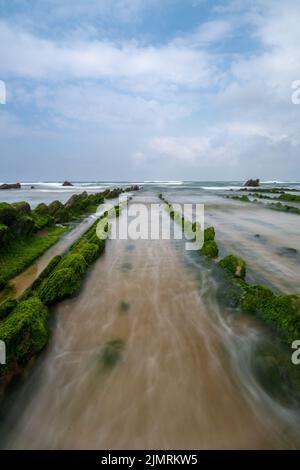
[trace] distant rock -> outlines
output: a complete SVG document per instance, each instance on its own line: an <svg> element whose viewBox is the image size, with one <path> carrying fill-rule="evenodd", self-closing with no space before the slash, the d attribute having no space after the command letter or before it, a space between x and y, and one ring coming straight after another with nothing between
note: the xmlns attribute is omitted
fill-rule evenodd
<svg viewBox="0 0 300 470"><path fill-rule="evenodd" d="M260 180L258 179L250 179L243 185L246 187L256 187L260 186Z"/></svg>
<svg viewBox="0 0 300 470"><path fill-rule="evenodd" d="M35 186L32 185L30 188L31 189L35 189Z"/></svg>
<svg viewBox="0 0 300 470"><path fill-rule="evenodd" d="M10 183L5 183L1 185L0 186L0 190L17 189L21 189L21 184L19 183L14 183L8 184Z"/></svg>
<svg viewBox="0 0 300 470"><path fill-rule="evenodd" d="M137 185L134 185L127 187L123 190L127 192L136 191L140 190L140 187Z"/></svg>
<svg viewBox="0 0 300 470"><path fill-rule="evenodd" d="M63 181L65 182L61 185L67 187L71 187L74 185L72 183L68 181Z"/></svg>

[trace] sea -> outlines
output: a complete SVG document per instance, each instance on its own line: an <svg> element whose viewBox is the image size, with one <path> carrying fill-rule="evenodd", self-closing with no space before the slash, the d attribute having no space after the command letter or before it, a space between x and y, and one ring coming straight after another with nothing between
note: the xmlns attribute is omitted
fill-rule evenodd
<svg viewBox="0 0 300 470"><path fill-rule="evenodd" d="M49 203L56 199L64 203L70 197L74 194L85 191L89 193L102 191L109 188L130 186L136 184L143 187L144 190L149 192L162 191L176 191L178 194L187 196L197 191L198 194L219 195L231 191L237 191L243 187L245 181L186 181L176 180L162 181L156 180L154 181L84 181L72 182L73 186L68 187L62 186L62 182L57 181L47 182L36 181L26 182L21 182L21 189L13 190L4 190L0 191L0 202L6 202L10 203L24 200L30 203L33 208L41 202ZM281 187L293 189L300 189L300 181L289 181L267 180L261 182L261 188L276 187Z"/></svg>

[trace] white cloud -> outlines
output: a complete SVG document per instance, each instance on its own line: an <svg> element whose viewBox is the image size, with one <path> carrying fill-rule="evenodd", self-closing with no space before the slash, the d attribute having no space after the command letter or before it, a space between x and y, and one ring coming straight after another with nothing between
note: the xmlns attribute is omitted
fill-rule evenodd
<svg viewBox="0 0 300 470"><path fill-rule="evenodd" d="M151 148L161 155L167 157L169 157L174 160L182 161L191 165L196 165L200 166L209 164L214 165L221 162L226 155L225 148L222 146L217 145L209 138L205 136L191 137L184 137L162 136L153 139L150 143Z"/></svg>
<svg viewBox="0 0 300 470"><path fill-rule="evenodd" d="M8 82L8 92L17 107L21 100L27 107L30 102L57 128L83 135L105 135L109 129L121 140L122 131L129 143L124 152L130 162L138 167L160 167L157 162L158 158L167 172L180 168L187 177L197 168L217 171L220 167L219 177L245 174L252 166L269 178L280 177L279 171L296 173L299 169L299 154L300 146L299 127L300 107L291 103L291 83L300 77L300 17L299 2L295 0L233 0L213 9L215 16L185 34L181 33L161 44L154 44L139 40L110 40L82 31L66 32L63 39L46 39L33 28L29 31L0 21L0 61L4 77L15 80L25 78L26 85L18 83L11 89ZM1 124L9 132L9 126L16 133L26 132L20 124L21 117L15 120L11 117ZM66 17L71 8L68 3L55 1L58 17ZM102 11L98 3L92 0L91 9L96 15L110 10L109 1L102 2ZM130 4L129 19L142 9L142 0L136 0ZM80 0L74 4L73 12L85 11L86 3ZM124 6L124 22L129 0L117 0L121 11ZM156 1L148 0L147 5L157 5ZM87 27L93 29L92 21ZM239 37L244 40L238 45Z"/></svg>
<svg viewBox="0 0 300 470"><path fill-rule="evenodd" d="M89 78L96 79L123 79L142 80L150 75L156 84L162 81L184 86L197 86L202 87L208 85L216 71L211 57L206 51L193 49L185 45L177 45L173 42L157 47L139 45L135 42L125 42L118 44L103 40L97 40L70 42L60 43L34 36L33 34L16 29L3 22L0 25L0 43L7 46L0 48L0 61L2 65L2 73L37 79L60 80Z"/></svg>
<svg viewBox="0 0 300 470"><path fill-rule="evenodd" d="M270 143L274 143L274 144L290 140L288 134L280 133L276 131L276 132L271 129L266 125L262 126L257 125L257 123L247 122L231 122L223 127L233 136L238 137L259 137L267 139Z"/></svg>
<svg viewBox="0 0 300 470"><path fill-rule="evenodd" d="M167 124L184 117L189 111L189 105L185 103L181 104L170 100L161 101L137 95L126 94L115 90L108 89L105 85L87 81L72 85L63 83L53 88L45 85L40 85L29 91L19 86L13 90L12 101L30 103L34 107L49 113L53 121L60 127L79 128L88 132L109 129L117 130L130 128L134 130L158 132Z"/></svg>

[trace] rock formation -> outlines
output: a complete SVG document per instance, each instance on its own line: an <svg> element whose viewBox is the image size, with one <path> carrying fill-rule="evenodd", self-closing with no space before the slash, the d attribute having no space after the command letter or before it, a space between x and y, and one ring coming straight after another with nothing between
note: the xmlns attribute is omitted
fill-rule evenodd
<svg viewBox="0 0 300 470"><path fill-rule="evenodd" d="M258 179L249 179L249 181L248 179L244 185L246 187L258 187L260 184L260 180Z"/></svg>
<svg viewBox="0 0 300 470"><path fill-rule="evenodd" d="M21 184L19 183L5 183L1 185L0 186L0 190L3 189L1 190L15 189L19 189L21 188Z"/></svg>

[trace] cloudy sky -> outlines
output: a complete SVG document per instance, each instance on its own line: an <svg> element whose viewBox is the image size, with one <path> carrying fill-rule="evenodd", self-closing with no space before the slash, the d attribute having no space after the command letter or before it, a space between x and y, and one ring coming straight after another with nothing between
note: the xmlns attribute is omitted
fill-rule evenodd
<svg viewBox="0 0 300 470"><path fill-rule="evenodd" d="M0 0L0 79L6 83L7 103L0 106L0 180L130 180L171 179L201 180L244 179L252 176L265 179L300 180L300 106L292 103L292 83L300 78L300 0L4 0Z"/></svg>

